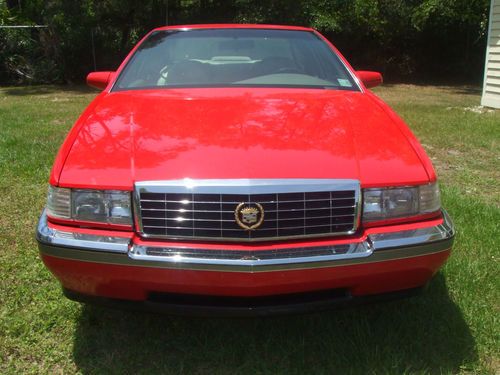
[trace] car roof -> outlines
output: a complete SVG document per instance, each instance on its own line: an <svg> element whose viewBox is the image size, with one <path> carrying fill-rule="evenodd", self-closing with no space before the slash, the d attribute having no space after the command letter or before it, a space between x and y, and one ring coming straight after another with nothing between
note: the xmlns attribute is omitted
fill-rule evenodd
<svg viewBox="0 0 500 375"><path fill-rule="evenodd" d="M165 26L156 28L152 31L165 30L186 29L231 29L229 28L238 29L243 29L241 28L250 29L272 29L283 30L306 31L314 31L314 29L306 27L296 26L279 25L263 24L194 24L190 25L181 25Z"/></svg>

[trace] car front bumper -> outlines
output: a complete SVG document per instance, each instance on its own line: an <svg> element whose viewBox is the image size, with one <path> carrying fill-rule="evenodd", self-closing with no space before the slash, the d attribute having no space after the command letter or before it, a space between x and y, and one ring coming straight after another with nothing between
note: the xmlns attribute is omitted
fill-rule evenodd
<svg viewBox="0 0 500 375"><path fill-rule="evenodd" d="M182 311L182 306L201 310L229 311L231 315L238 315L238 311L261 313L266 312L287 312L291 310L304 310L304 306L327 306L356 298L377 295L390 295L424 286L449 256L454 237L454 226L445 211L441 219L411 224L366 229L364 233L354 238L297 243L246 245L153 242L143 240L132 233L125 233L84 230L77 231L73 228L57 226L47 222L46 213L42 213L37 230L37 239L43 261L61 283L67 296L75 300L104 301L133 301L154 306L174 306L174 312ZM273 303L282 300L284 304Z"/></svg>

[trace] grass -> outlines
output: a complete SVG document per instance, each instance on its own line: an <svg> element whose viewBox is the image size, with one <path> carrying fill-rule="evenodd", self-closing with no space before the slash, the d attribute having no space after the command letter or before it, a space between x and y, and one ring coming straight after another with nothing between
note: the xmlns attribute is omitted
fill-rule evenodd
<svg viewBox="0 0 500 375"><path fill-rule="evenodd" d="M435 163L441 182L444 205L454 218L458 231L453 254L446 266L434 278L424 295L406 300L310 315L261 319L197 319L133 313L80 305L63 298L58 284L41 263L33 236L37 218L44 204L47 179L54 156L66 133L79 114L96 94L83 88L53 87L0 88L0 373L192 373L199 374L268 373L409 374L500 373L500 332L499 225L500 221L499 168L500 111L475 113L480 97L475 89L461 88L396 85L375 90L409 123Z"/></svg>

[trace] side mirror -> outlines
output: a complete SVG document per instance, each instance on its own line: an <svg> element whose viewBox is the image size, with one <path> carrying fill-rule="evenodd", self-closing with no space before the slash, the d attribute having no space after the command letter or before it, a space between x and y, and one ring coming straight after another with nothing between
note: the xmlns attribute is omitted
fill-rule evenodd
<svg viewBox="0 0 500 375"><path fill-rule="evenodd" d="M89 86L102 90L106 88L109 82L114 78L115 72L113 71L102 71L100 72L92 72L87 75L86 81Z"/></svg>
<svg viewBox="0 0 500 375"><path fill-rule="evenodd" d="M356 74L358 77L363 83L366 88L370 88L375 87L383 83L383 79L381 74L379 72L369 71L356 71Z"/></svg>

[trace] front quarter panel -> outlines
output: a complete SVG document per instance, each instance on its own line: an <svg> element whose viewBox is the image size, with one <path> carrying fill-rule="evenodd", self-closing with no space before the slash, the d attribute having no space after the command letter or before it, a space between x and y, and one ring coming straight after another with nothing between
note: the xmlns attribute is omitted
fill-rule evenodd
<svg viewBox="0 0 500 375"><path fill-rule="evenodd" d="M397 126L401 132L407 139L418 156L428 176L430 182L434 182L437 180L437 176L435 170L431 161L426 152L416 137L411 131L407 125L395 111L381 99L371 92L367 90L366 95L378 105L390 118Z"/></svg>

